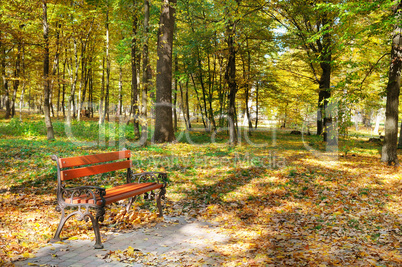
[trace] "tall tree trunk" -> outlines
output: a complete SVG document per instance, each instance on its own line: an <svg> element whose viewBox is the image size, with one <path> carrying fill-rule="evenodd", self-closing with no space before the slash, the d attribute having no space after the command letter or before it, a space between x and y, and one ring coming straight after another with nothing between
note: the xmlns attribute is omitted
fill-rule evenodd
<svg viewBox="0 0 402 267"><path fill-rule="evenodd" d="M187 77L186 84L186 93L185 98L186 108L186 112L188 124L188 129L191 129L192 128L190 116L189 98L189 80L188 78L190 77Z"/></svg>
<svg viewBox="0 0 402 267"><path fill-rule="evenodd" d="M206 93L203 75L202 64L199 49L198 45L197 48L197 53L198 69L199 75L198 75L202 92L203 107L202 108L204 112L206 120L208 120L208 115L206 99ZM209 129L207 130L211 130L210 121L207 121L204 123L204 127ZM200 107L201 109L201 104Z"/></svg>
<svg viewBox="0 0 402 267"><path fill-rule="evenodd" d="M77 47L77 43L75 38L74 37L73 44L74 51L75 65L75 69L73 66L73 59L71 59L70 66L69 74L71 83L71 91L67 104L67 123L70 127L71 123L71 113L73 110L73 117L75 117L75 94L76 86L78 78L78 71L79 65Z"/></svg>
<svg viewBox="0 0 402 267"><path fill-rule="evenodd" d="M236 51L234 45L234 37L236 32L235 25L231 20L229 20L226 31L226 41L228 45L228 61L225 76L229 89L229 98L228 117L229 135L230 133L229 141L231 145L236 145L238 141L237 138L237 130L235 125L236 121L236 107L235 105L237 89L236 78L236 61L235 63Z"/></svg>
<svg viewBox="0 0 402 267"><path fill-rule="evenodd" d="M78 93L78 109L77 120L80 121L81 114L83 109L83 106L85 101L86 93L87 73L87 61L86 54L85 56L87 43L88 42L81 40L81 53L80 57L81 67L81 76ZM87 37L89 37L88 34Z"/></svg>
<svg viewBox="0 0 402 267"><path fill-rule="evenodd" d="M87 78L88 82L88 111L87 116L91 118L93 118L93 73L92 62L92 58L91 56L90 63L90 67L88 70Z"/></svg>
<svg viewBox="0 0 402 267"><path fill-rule="evenodd" d="M173 128L172 113L172 56L173 38L175 19L175 8L176 0L163 0L162 4L161 13L159 24L157 50L157 54L158 58L157 63L156 92L155 114L156 112L155 124L154 141L158 143L169 142L175 141L175 137Z"/></svg>
<svg viewBox="0 0 402 267"><path fill-rule="evenodd" d="M185 124L186 129L188 132L189 128L189 124L187 119L186 110L187 107L186 106L184 100L183 92L182 83L179 83L180 94L181 100L181 108L183 115L183 117Z"/></svg>
<svg viewBox="0 0 402 267"><path fill-rule="evenodd" d="M56 76L57 78L58 89L57 98L57 102L56 113L57 119L58 117L59 110L60 90L60 80L58 74L57 76L55 75L59 73L60 50L59 46L60 36L60 31L61 25L62 24L58 23L56 25L56 51L54 61L51 78L51 83L50 81L51 87L51 92L54 91L54 81ZM53 110L53 116L55 115Z"/></svg>
<svg viewBox="0 0 402 267"><path fill-rule="evenodd" d="M21 56L22 44L20 40L18 42L17 55L15 65L14 73L13 92L11 102L11 117L14 117L15 115L15 106L18 88L19 88L20 81L21 63Z"/></svg>
<svg viewBox="0 0 402 267"><path fill-rule="evenodd" d="M110 40L109 39L109 10L107 10L106 13L106 74L105 93L105 105L104 116L108 119L106 120L110 121L109 106L109 100L110 80L110 69L111 65L109 53Z"/></svg>
<svg viewBox="0 0 402 267"><path fill-rule="evenodd" d="M118 105L117 110L118 116L121 116L122 114L123 106L122 108L123 100L123 96L122 92L123 88L123 72L121 64L119 67L119 82L118 99Z"/></svg>
<svg viewBox="0 0 402 267"><path fill-rule="evenodd" d="M328 121L328 116L331 114L327 114L327 110L331 94L329 90L330 86L330 81L331 69L330 65L325 63L321 63L322 73L321 78L319 82L319 90L318 111L319 115L317 117L317 135L319 135L323 134L324 140L325 141L327 141L327 134L328 134L325 128Z"/></svg>
<svg viewBox="0 0 402 267"><path fill-rule="evenodd" d="M226 100L226 96L224 91L223 88L223 74L222 76L223 68L223 59L221 56L219 59L220 72L219 70L219 84L218 89L219 107L219 126L222 127L224 126L224 108Z"/></svg>
<svg viewBox="0 0 402 267"><path fill-rule="evenodd" d="M137 27L138 23L137 16L137 10L134 11L133 18L132 34L133 34L131 45L131 101L131 107L130 112L134 119L133 123L134 129L134 135L139 136L139 120L138 98L138 94L137 71L137 66L139 62L137 63ZM135 0L133 2L135 6Z"/></svg>
<svg viewBox="0 0 402 267"><path fill-rule="evenodd" d="M204 119L204 115L206 116L208 115L204 113L198 93L195 81L193 75L194 74L190 74L193 84L193 87L196 94L197 102L200 110L202 121L205 129L206 127L207 129L207 126L206 119Z"/></svg>
<svg viewBox="0 0 402 267"><path fill-rule="evenodd" d="M214 55L213 60L213 69L211 74L210 67L210 60L208 55L208 60L209 78L208 89L209 95L208 100L209 104L209 108L210 120L212 124L212 130L215 131L216 129L216 124L214 116L214 113L212 105L213 99L214 86L215 82L216 64L216 55Z"/></svg>
<svg viewBox="0 0 402 267"><path fill-rule="evenodd" d="M253 129L252 124L250 116L249 105L250 84L250 80L251 62L251 57L248 44L248 38L247 40L247 61L242 55L243 67L243 77L245 84L244 83L245 93L245 110L247 121L249 128L249 132ZM246 64L247 66L247 71L246 68Z"/></svg>
<svg viewBox="0 0 402 267"><path fill-rule="evenodd" d="M400 165L398 160L397 153L398 118L398 112L400 89L400 82L402 67L402 29L399 25L402 7L402 1L398 1L397 5L393 9L394 14L398 20L398 24L394 27L391 52L391 61L390 65L387 89L386 114L385 127L385 143L382 149L382 156L381 160L388 163L390 165L395 164L396 167Z"/></svg>
<svg viewBox="0 0 402 267"><path fill-rule="evenodd" d="M141 134L140 143L143 147L147 145L148 133L147 109L148 101L148 91L149 85L150 71L148 55L148 49L149 35L148 37L149 29L149 18L150 14L149 7L149 0L144 0L144 19L143 23L144 33L143 58L143 82L142 95L141 112L143 119L141 123Z"/></svg>
<svg viewBox="0 0 402 267"><path fill-rule="evenodd" d="M50 94L50 90L49 69L49 28L47 20L47 5L46 0L43 0L42 4L43 6L43 26L44 48L44 67L43 71L44 85L44 106L45 122L47 130L47 140L54 140L54 133L50 115L50 100L49 98Z"/></svg>
<svg viewBox="0 0 402 267"><path fill-rule="evenodd" d="M322 41L322 45L316 45L321 48L320 53L320 65L322 72L319 82L319 98L317 118L317 134L319 135L323 134L323 140L330 145L337 145L337 137L335 134L332 121L332 116L331 111L329 105L329 99L331 96L331 91L330 87L331 79L331 70L332 72L331 63L332 59L331 42L331 36L328 32L323 35ZM332 24L328 18L326 13L322 18L321 24L325 26L325 25Z"/></svg>
<svg viewBox="0 0 402 267"><path fill-rule="evenodd" d="M256 113L255 111L256 115L255 124L255 129L257 129L258 124L259 108L259 83L257 80L256 85Z"/></svg>
<svg viewBox="0 0 402 267"><path fill-rule="evenodd" d="M11 115L11 109L9 91L9 86L7 78L6 65L6 50L3 43L2 43L3 47L1 47L1 69L2 81L2 85L4 93L4 105L6 109L5 118L5 119L9 119Z"/></svg>
<svg viewBox="0 0 402 267"><path fill-rule="evenodd" d="M22 58L21 62L22 66L22 71L23 83L20 98L20 121L22 121L22 110L24 99L25 90L26 86L26 82L25 65L25 47L23 44L22 49Z"/></svg>
<svg viewBox="0 0 402 267"><path fill-rule="evenodd" d="M62 78L63 76L62 91L62 98L61 102L63 117L64 118L66 117L65 110L65 72L66 70L67 56L64 60L63 67L63 71Z"/></svg>
<svg viewBox="0 0 402 267"><path fill-rule="evenodd" d="M105 57L103 57L102 62L102 75L101 92L99 102L99 123L100 125L104 123L105 118L105 114L103 111L104 100L105 82Z"/></svg>
<svg viewBox="0 0 402 267"><path fill-rule="evenodd" d="M179 57L175 56L175 69L174 73L175 73L174 77L174 81L173 100L173 113L174 121L173 119L174 124L173 127L176 132L178 128L177 107L177 100L178 82L177 74L178 72L178 58Z"/></svg>

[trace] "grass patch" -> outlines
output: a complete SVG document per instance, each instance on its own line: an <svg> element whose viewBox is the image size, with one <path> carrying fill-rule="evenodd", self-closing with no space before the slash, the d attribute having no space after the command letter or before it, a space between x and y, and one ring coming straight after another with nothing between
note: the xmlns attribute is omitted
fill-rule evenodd
<svg viewBox="0 0 402 267"><path fill-rule="evenodd" d="M315 157L309 147L320 152L326 152L325 145L318 136L294 136L285 131L268 129L246 135L242 132L240 146L227 147L227 133L219 132L214 140L209 132L190 132L188 141L183 131L180 142L173 144L153 144L145 148L136 146L132 128L108 123L104 130L94 121L73 122L71 128L74 138L68 135L63 121L55 121L56 141L46 141L43 122L35 119L20 121L14 119L10 121L0 121L0 160L2 176L0 183L0 226L3 230L0 234L1 260L7 262L33 252L53 235L60 216L55 210L56 167L49 157L54 154L64 157L113 151L125 147L133 149L133 171L167 171L170 179L165 205L166 213L171 216L187 216L216 222L223 233L231 237L227 244L213 246L210 250L218 254L228 263L291 265L318 265L325 262L337 265L367 265L373 257L381 265L401 265L401 259L394 246L399 245L401 226L399 215L402 208L400 199L402 184L399 172L380 163L376 146L357 136L354 141L340 139L340 144L347 144L351 149L344 158L340 150L337 158ZM102 231L119 228L136 229L132 222L118 222L120 206L114 205L107 212L108 218L102 227ZM124 174L116 172L83 179L82 183L92 183L109 187L124 182ZM61 235L83 238L94 238L88 224L72 222ZM193 251L206 257L211 251ZM138 222L142 221L139 214L130 214ZM149 204L140 202L145 208Z"/></svg>

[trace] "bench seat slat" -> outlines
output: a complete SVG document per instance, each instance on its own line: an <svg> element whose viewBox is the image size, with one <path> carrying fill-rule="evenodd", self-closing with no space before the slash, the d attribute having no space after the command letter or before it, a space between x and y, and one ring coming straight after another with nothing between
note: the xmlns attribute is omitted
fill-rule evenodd
<svg viewBox="0 0 402 267"><path fill-rule="evenodd" d="M74 167L84 165L101 163L102 162L112 161L121 159L130 158L131 154L131 150L126 150L122 151L112 152L107 153L74 157L60 158L59 161L60 168Z"/></svg>
<svg viewBox="0 0 402 267"><path fill-rule="evenodd" d="M65 181L66 180L70 180L75 178L93 175L103 173L109 172L132 167L132 162L131 160L127 160L125 161L115 162L92 166L79 168L60 171L61 180Z"/></svg>
<svg viewBox="0 0 402 267"><path fill-rule="evenodd" d="M106 194L104 197L106 201L106 205L120 200L139 195L151 190L160 189L164 184L150 183L129 183L131 184L126 184L107 189L106 190ZM74 197L72 203L71 203L71 198L64 199L67 204L95 204L92 198L89 198L85 195L86 196ZM97 197L97 205L101 205L100 197Z"/></svg>
<svg viewBox="0 0 402 267"><path fill-rule="evenodd" d="M147 186L143 186L136 189L132 191L123 192L119 194L113 195L112 194L109 198L106 192L106 194L105 198L106 202L106 204L108 204L124 199L136 196L144 193L149 191L159 189L163 187L163 184L153 183L151 183L151 184ZM101 204L99 200L97 204L99 205Z"/></svg>

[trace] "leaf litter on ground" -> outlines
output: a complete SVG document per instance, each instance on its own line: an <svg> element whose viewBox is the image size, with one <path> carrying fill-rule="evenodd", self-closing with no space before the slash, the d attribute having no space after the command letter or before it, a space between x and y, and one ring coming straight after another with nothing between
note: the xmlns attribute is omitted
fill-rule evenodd
<svg viewBox="0 0 402 267"><path fill-rule="evenodd" d="M402 262L400 250L401 233L402 185L400 171L380 163L379 158L370 147L354 152L354 156L338 157L333 162L315 157L309 152L302 149L303 143L285 134L278 134L276 146L263 146L255 147L244 145L229 150L224 144L202 145L176 144L154 145L152 149L141 150L141 163L148 159L148 166L137 166L136 170L167 171L171 180L165 203L165 212L170 216L185 216L218 223L217 231L230 237L227 243L212 243L208 248L191 250L175 255L149 255L132 247L119 251L111 251L105 259L130 263L140 261L145 264L167 260L196 265L206 264L204 260L192 263L190 255L203 259L217 258L222 266L244 265L249 266L307 265L316 266L400 266ZM54 168L49 156L53 154L61 154L70 156L102 152L101 148L88 151L86 147L50 146L43 140L13 140L0 140L0 147L3 178L0 185L0 259L5 265L21 258L32 257L41 246L45 246L57 227L60 214L54 210L56 202ZM108 208L106 219L101 228L102 235L109 231L131 231L144 226L151 227L160 221L155 215L154 206L141 201L129 212L125 214L123 205L118 203ZM69 220L64 229L61 236L80 239L94 239L93 232L88 223ZM106 176L80 181L86 183L94 182L109 186L123 182L123 175ZM286 163L280 166L273 165L274 160ZM164 156L170 159L163 161ZM176 159L171 155L179 155ZM195 150L197 158L193 157Z"/></svg>

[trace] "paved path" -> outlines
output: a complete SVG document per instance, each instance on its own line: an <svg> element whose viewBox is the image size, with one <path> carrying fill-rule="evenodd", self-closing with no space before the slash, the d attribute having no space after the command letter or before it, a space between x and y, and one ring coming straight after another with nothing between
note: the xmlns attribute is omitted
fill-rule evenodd
<svg viewBox="0 0 402 267"><path fill-rule="evenodd" d="M216 227L205 222L193 221L187 220L183 217L170 218L165 216L165 222L159 223L155 227L138 229L132 232L121 234L115 233L111 233L103 243L104 249L93 249L94 241L86 240L68 240L63 244L52 244L40 249L35 258L19 262L15 262L15 266L83 266L87 267L112 266L144 266L146 262L156 262L158 266L182 266L187 264L209 266L219 266L219 258L212 255L202 256L195 252L200 249L205 249L214 244L227 242L228 238L218 233ZM136 253L144 256L136 257L127 257L125 262L121 261L122 257L112 258L110 251L124 250L129 247L135 248Z"/></svg>

